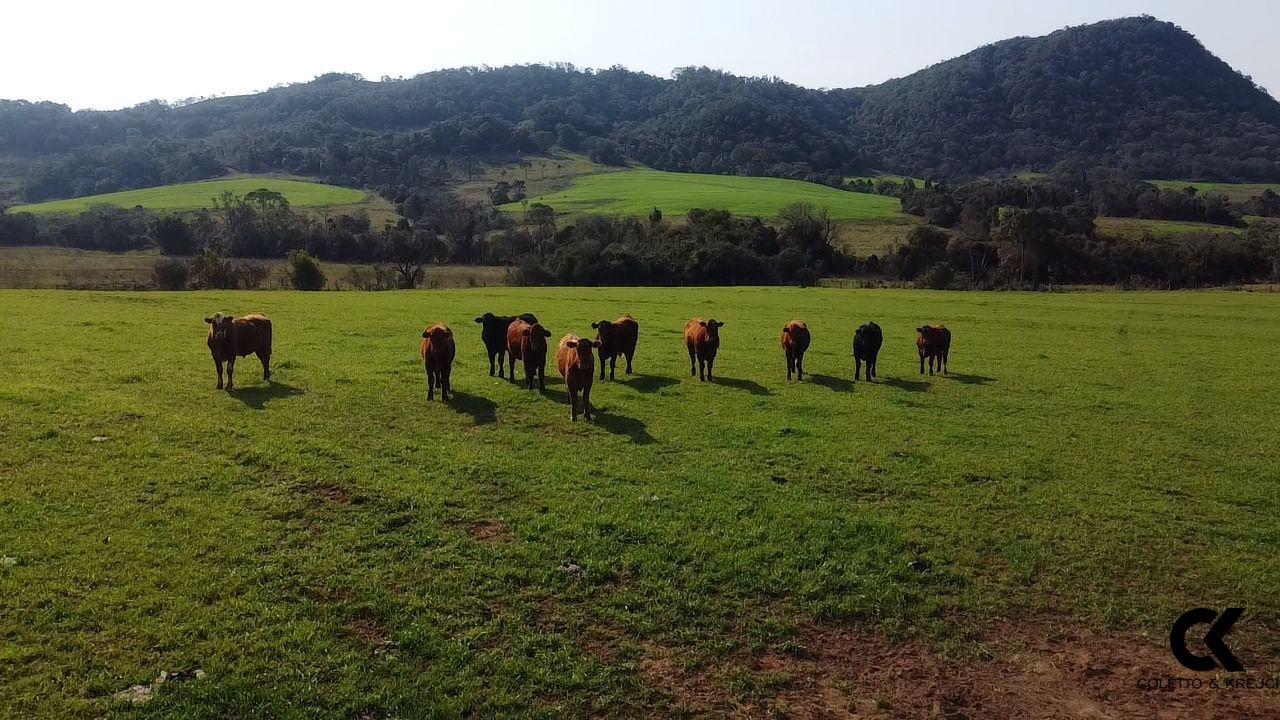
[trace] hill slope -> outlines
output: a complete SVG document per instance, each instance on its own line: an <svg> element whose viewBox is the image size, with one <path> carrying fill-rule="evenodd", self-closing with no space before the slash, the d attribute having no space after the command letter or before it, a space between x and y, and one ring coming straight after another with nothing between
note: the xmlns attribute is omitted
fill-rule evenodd
<svg viewBox="0 0 1280 720"><path fill-rule="evenodd" d="M655 207L670 216L684 214L694 208L722 208L739 215L774 217L783 207L796 202L804 202L827 209L832 220L874 221L905 219L898 198L843 191L824 186L787 179L674 173L650 170L630 170L583 177L566 190L530 199L529 203L546 203L562 215L598 214L632 216L648 215ZM505 212L520 212L523 204L514 203L501 207Z"/></svg>
<svg viewBox="0 0 1280 720"><path fill-rule="evenodd" d="M152 211L187 211L213 207L215 199L225 192L231 192L241 195L260 189L265 189L280 193L295 207L319 207L351 205L365 200L365 192L302 180L253 176L163 186L26 205L17 206L12 210L40 215L77 214L97 205L107 205L125 208L140 206Z"/></svg>
<svg viewBox="0 0 1280 720"><path fill-rule="evenodd" d="M399 81L369 82L353 75L331 74L306 83L246 96L215 99L180 107L151 103L115 112L75 112L55 104L0 101L0 159L20 157L28 168L20 190L0 182L0 202L77 196L215 177L233 168L242 172L306 175L349 186L421 186L473 158L541 154L553 146L586 154L595 162L620 165L629 159L659 170L785 177L838 185L844 175L872 169L947 179L1007 170L1049 170L1064 160L1123 167L1139 177L1175 177L1202 180L1280 181L1280 104L1176 26L1143 16L1068 29L1043 37L1006 40L880 86L834 91L809 90L772 78L743 78L703 68L687 68L668 80L616 68L594 72L564 66L442 70Z"/></svg>

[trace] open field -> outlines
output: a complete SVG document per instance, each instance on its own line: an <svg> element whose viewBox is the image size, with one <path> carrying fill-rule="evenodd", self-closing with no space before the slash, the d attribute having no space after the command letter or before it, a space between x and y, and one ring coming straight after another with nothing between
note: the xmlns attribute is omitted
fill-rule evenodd
<svg viewBox="0 0 1280 720"><path fill-rule="evenodd" d="M294 208L310 208L357 205L365 200L367 194L361 190L339 187L302 179L283 178L271 176L243 176L231 178L187 183L16 206L10 211L27 212L38 215L78 214L98 205L109 205L126 208L141 206L152 211L183 212L213 207L215 198L228 191L241 195L264 188L278 192L285 196Z"/></svg>
<svg viewBox="0 0 1280 720"><path fill-rule="evenodd" d="M1245 229L1213 224L1152 219L1117 217L1098 217L1095 222L1098 230L1117 237L1133 239L1139 238L1146 234L1165 238L1194 233L1219 234L1223 233L1242 234Z"/></svg>
<svg viewBox="0 0 1280 720"><path fill-rule="evenodd" d="M726 209L737 215L773 218L783 207L796 202L805 202L828 210L832 219L844 221L892 221L902 218L900 202L897 198L843 191L816 184L784 179L665 172L645 169L632 170L584 176L577 180L565 191L529 198L529 203L540 202L552 206L558 214L570 217L588 214L647 216L655 207L674 219L695 208ZM520 202L502 206L503 211L518 214L524 210Z"/></svg>
<svg viewBox="0 0 1280 720"><path fill-rule="evenodd" d="M1153 184L1162 189L1168 189L1181 190L1189 186L1195 187L1202 194L1223 194L1230 200L1240 202L1246 201L1268 189L1280 194L1280 184L1270 183L1235 183L1213 182L1192 182L1176 180L1148 180Z"/></svg>
<svg viewBox="0 0 1280 720"><path fill-rule="evenodd" d="M153 287L153 271L156 263L165 257L156 250L122 253L112 253L55 247L0 247L0 288L37 289L147 289ZM505 285L506 269L501 267L481 266L447 266L428 265L423 287L444 288ZM321 263L327 277L327 289L352 289L351 270L362 266L334 263ZM289 287L284 260L280 259L246 260L267 266L272 271L263 284L264 289Z"/></svg>
<svg viewBox="0 0 1280 720"><path fill-rule="evenodd" d="M1135 677L1187 676L1163 646L1172 620L1188 607L1246 607L1230 645L1256 677L1274 677L1280 655L1280 490L1276 368L1257 353L1280 342L1280 295L1244 292L1043 294L771 289L636 289L606 288L375 293L196 293L0 292L0 624L0 717L634 717L638 716L965 717L1154 717L1156 708L1185 717L1275 717L1280 708L1275 692L1136 691ZM534 311L557 336L630 311L642 324L635 376L595 386L596 421L570 424L563 386L551 369L546 395L489 376L474 317L484 311ZM214 311L264 311L275 321L274 383L263 384L255 357L239 361L236 393L217 392L200 319ZM417 352L421 327L439 319L452 324L459 344L452 404L427 403ZM679 330L694 313L727 321L714 384L690 379ZM944 320L955 333L949 377L918 375L911 328ZM878 384L852 383L848 346L854 325L871 318L886 331ZM805 383L787 383L777 334L795 316L814 330ZM135 707L115 694L164 672L186 671Z"/></svg>

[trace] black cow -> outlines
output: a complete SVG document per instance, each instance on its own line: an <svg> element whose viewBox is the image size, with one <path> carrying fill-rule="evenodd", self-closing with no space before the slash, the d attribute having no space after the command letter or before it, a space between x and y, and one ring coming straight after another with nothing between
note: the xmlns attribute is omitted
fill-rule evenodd
<svg viewBox="0 0 1280 720"><path fill-rule="evenodd" d="M495 373L495 358L497 362L497 375L504 376L504 364L506 359L508 338L507 333L509 325L517 319L523 320L531 325L539 323L537 319L533 314L524 314L517 316L496 316L491 313L486 313L482 316L475 318L475 322L482 325L482 331L481 336L486 348L489 359L489 373L492 377Z"/></svg>
<svg viewBox="0 0 1280 720"><path fill-rule="evenodd" d="M875 322L870 322L857 328L853 341L853 353L855 360L855 380L861 379L861 366L864 361L867 365L866 376L869 381L878 376L877 367L877 359L883 340L881 328Z"/></svg>

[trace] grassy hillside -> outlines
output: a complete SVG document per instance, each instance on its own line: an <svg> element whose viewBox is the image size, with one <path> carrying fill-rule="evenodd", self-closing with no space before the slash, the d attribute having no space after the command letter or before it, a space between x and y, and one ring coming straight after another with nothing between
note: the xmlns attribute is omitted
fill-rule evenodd
<svg viewBox="0 0 1280 720"><path fill-rule="evenodd" d="M1151 183L1163 189L1170 189L1181 190L1189 186L1194 187L1202 194L1222 194L1232 201L1243 202L1269 189L1280 194L1280 184L1256 183L1191 182L1176 180L1150 180Z"/></svg>
<svg viewBox="0 0 1280 720"><path fill-rule="evenodd" d="M1111 235L1124 238L1136 238L1149 234L1159 237L1171 237L1193 233L1229 233L1238 234L1243 233L1244 229L1212 224L1137 218L1097 217L1096 222L1097 230Z"/></svg>
<svg viewBox="0 0 1280 720"><path fill-rule="evenodd" d="M1125 708L1116 717L1152 716L1170 694L1135 689L1135 677L1186 676L1167 651L1168 625L1189 606L1248 608L1229 640L1247 667L1273 668L1278 657L1280 500L1275 487L1280 422L1272 400L1280 371L1256 353L1280 342L1280 295L1220 292L1055 294L757 289L577 288L385 293L0 293L0 501L0 717L396 717L889 716L1059 717L1061 708ZM482 312L535 311L556 337L628 311L642 324L635 376L595 386L596 421L571 424L558 378L543 395L489 376L474 317ZM275 321L274 383L262 383L254 357L239 361L237 393L217 392L200 319L214 311L264 311ZM459 345L452 404L427 403L417 352L421 327L439 319L452 324ZM1276 717L1276 696L1265 692L1184 692L1176 697L1184 717ZM714 384L691 379L679 329L695 313L726 321ZM885 328L880 383L852 383L848 343L855 324L871 318ZM911 327L941 320L954 330L950 376L919 376ZM805 383L787 382L777 335L790 318L808 319L814 336ZM188 671L133 708L116 694L163 672Z"/></svg>
<svg viewBox="0 0 1280 720"><path fill-rule="evenodd" d="M529 198L529 203L540 202L552 206L558 214L569 216L596 214L631 216L646 216L656 207L670 217L680 216L695 208L723 208L739 215L773 217L785 206L797 202L805 202L827 209L833 219L845 221L889 221L902 219L900 203L896 198L843 191L817 184L775 178L747 177L665 172L645 169L632 169L624 171L583 176L564 191ZM519 202L501 207L505 211L515 213L523 211Z"/></svg>
<svg viewBox="0 0 1280 720"><path fill-rule="evenodd" d="M40 215L77 214L97 205L109 205L127 208L138 206L154 211L188 211L213 207L213 199L228 191L241 195L263 188L282 193L292 206L300 208L353 205L365 201L365 191L334 186L307 180L282 178L271 176L245 176L233 178L178 184L17 206L10 210Z"/></svg>

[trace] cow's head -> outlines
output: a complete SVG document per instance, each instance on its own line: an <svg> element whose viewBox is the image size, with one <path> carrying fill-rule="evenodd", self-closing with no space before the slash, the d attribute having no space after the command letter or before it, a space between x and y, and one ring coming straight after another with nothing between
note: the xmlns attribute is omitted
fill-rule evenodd
<svg viewBox="0 0 1280 720"><path fill-rule="evenodd" d="M217 313L213 316L204 318L205 322L211 325L211 335L216 342L224 342L234 334L234 318L229 315L225 315L221 313Z"/></svg>
<svg viewBox="0 0 1280 720"><path fill-rule="evenodd" d="M580 362L580 366L585 367L593 365L593 359L592 350L601 346L600 342L588 340L584 338L580 338L576 340L567 341L566 346L576 350Z"/></svg>
<svg viewBox="0 0 1280 720"><path fill-rule="evenodd" d="M609 342L613 339L616 328L615 324L607 320L602 320L596 323L592 323L591 327L597 330L597 339L603 342Z"/></svg>
<svg viewBox="0 0 1280 720"><path fill-rule="evenodd" d="M479 317L475 318L475 323L480 324L486 325L492 321L496 317L490 312L486 312L485 314Z"/></svg>
<svg viewBox="0 0 1280 720"><path fill-rule="evenodd" d="M424 330L422 334L422 338L429 339L433 342L439 342L447 338L452 337L452 332L448 327L441 325L435 325Z"/></svg>
<svg viewBox="0 0 1280 720"><path fill-rule="evenodd" d="M719 341L718 331L720 327L725 326L724 322L711 319L709 320L701 321L700 325L707 329L708 334L711 339L717 342Z"/></svg>
<svg viewBox="0 0 1280 720"><path fill-rule="evenodd" d="M522 330L522 336L529 338L529 347L536 352L545 352L546 348L546 338L550 337L551 333L545 329L539 324L536 323Z"/></svg>

